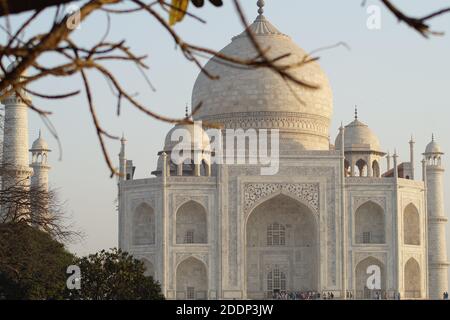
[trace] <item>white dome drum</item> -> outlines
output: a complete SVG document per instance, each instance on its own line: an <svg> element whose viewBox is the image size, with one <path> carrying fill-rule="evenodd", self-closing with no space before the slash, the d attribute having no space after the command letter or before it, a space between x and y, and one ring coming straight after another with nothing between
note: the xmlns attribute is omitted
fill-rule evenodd
<svg viewBox="0 0 450 320"><path fill-rule="evenodd" d="M242 66L234 66L215 57L206 64L205 68L210 74L220 77L216 80L210 79L204 73L200 73L194 86L192 97L192 107L202 104L194 119L214 122L222 125L226 128L259 129L280 129L281 147L290 148L294 145L301 149L314 150L329 150L329 127L332 114L332 92L325 74L317 62L310 62L290 70L292 76L319 87L318 89L311 89L285 80L275 72L266 68L260 68L256 69ZM277 63L281 65L297 64L307 57L307 53L296 45L291 38L279 32L264 16L259 15L253 24L249 27L263 49L268 49L267 55L272 58L278 57L286 54L291 54ZM233 38L230 44L220 51L221 54L245 60L253 59L257 54L246 32Z"/></svg>
<svg viewBox="0 0 450 320"><path fill-rule="evenodd" d="M370 128L365 124L356 118L356 119L345 127L344 142L344 147L345 151L362 152L374 152L382 154L384 153L381 150L380 143L378 138ZM342 137L340 133L335 140L335 147L339 151L341 144Z"/></svg>

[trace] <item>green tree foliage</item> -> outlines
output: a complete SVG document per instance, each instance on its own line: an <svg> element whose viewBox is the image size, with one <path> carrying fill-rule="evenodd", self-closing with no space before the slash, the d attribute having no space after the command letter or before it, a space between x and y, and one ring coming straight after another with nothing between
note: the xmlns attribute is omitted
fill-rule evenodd
<svg viewBox="0 0 450 320"><path fill-rule="evenodd" d="M119 249L112 249L108 251L103 250L97 253L76 260L74 264L79 266L81 271L81 290L70 290L69 294L71 299L96 300L160 300L164 299L162 294L160 285L151 278L144 275L145 271L144 263Z"/></svg>
<svg viewBox="0 0 450 320"><path fill-rule="evenodd" d="M74 256L65 249L64 245L51 238L49 234L31 227L25 223L4 223L0 224L0 299L63 299L65 294L67 277L66 270L67 266L73 264Z"/></svg>

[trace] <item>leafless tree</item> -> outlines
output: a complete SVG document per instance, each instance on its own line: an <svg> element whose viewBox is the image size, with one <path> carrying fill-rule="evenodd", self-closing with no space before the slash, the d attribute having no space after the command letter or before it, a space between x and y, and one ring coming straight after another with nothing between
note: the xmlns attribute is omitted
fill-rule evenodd
<svg viewBox="0 0 450 320"><path fill-rule="evenodd" d="M297 78L290 71L319 59L308 55L294 63L286 64L286 58L290 56L290 52L274 57L268 57L267 48L261 47L256 38L248 29L248 24L239 0L231 0L237 15L245 28L256 53L254 57L245 59L224 55L214 50L185 41L171 25L186 17L205 24L205 20L189 11L189 5L202 6L205 0L174 0L170 2L162 0L151 1L141 0L92 0L82 3L78 12L74 15L64 13L64 5L68 3L78 3L78 0L42 0L38 1L24 0L0 0L0 15L5 21L6 43L0 45L0 70L4 75L0 82L0 99L12 93L20 94L20 87L33 96L49 99L65 99L81 93L81 89L76 89L70 92L51 94L37 92L28 87L31 83L50 77L68 77L79 75L81 86L84 92L92 121L94 125L103 156L112 176L118 173L109 156L104 139L118 139L104 128L97 114L94 102L91 82L87 74L87 70L94 70L101 74L112 88L117 101L115 112L119 115L124 101L152 118L172 123L191 122L190 117L176 119L153 112L154 108L137 100L134 95L127 91L124 85L106 65L107 62L130 63L139 67L145 80L149 83L146 74L148 68L145 55L136 54L127 46L125 41L110 41L108 35L113 16L126 14L130 15L140 12L146 13L150 23L156 23L162 26L178 47L185 58L194 64L211 79L217 79L220 75L211 74L201 66L200 58L213 56L233 66L252 68L267 68L280 75L286 82L313 90L318 88L315 83ZM104 14L108 17L105 36L93 46L86 48L73 40L74 20L78 23L95 14ZM430 29L429 20L450 12L450 8L442 9L418 18L411 17L394 5L392 0L379 0L399 21L406 24L425 37L441 34ZM33 34L25 40L20 36L46 12L54 10L54 20L50 29L45 33ZM30 11L19 27L13 31L8 23L10 15ZM41 56L52 52L61 58L62 62L55 66L51 66L42 62ZM51 113L29 102L29 107L46 119ZM18 62L11 69L5 70L5 57L12 58ZM222 0L208 0L215 5L220 7ZM201 107L200 103L192 109L194 114ZM24 70L28 70L28 76L23 76ZM56 138L57 133L49 127ZM166 11L172 19L166 18Z"/></svg>
<svg viewBox="0 0 450 320"><path fill-rule="evenodd" d="M0 114L0 219L0 223L25 223L36 227L50 234L53 238L62 242L77 241L83 239L83 233L77 230L67 212L65 203L59 199L58 192L55 188L48 190L41 186L31 186L29 179L18 180L10 175L12 171L8 170L11 166L2 162L3 140L3 116Z"/></svg>
<svg viewBox="0 0 450 320"><path fill-rule="evenodd" d="M58 199L58 195L56 190L47 190L38 186L32 186L24 187L24 183L19 183L0 190L0 205L1 209L0 218L0 223L25 223L46 232L58 241L65 242L79 240L82 236L81 232L75 230L66 212L65 204Z"/></svg>

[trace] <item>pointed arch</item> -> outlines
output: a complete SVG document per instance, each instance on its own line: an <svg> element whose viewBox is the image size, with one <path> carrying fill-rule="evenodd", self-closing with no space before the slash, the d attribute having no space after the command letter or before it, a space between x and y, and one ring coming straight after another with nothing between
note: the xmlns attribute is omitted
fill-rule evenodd
<svg viewBox="0 0 450 320"><path fill-rule="evenodd" d="M344 173L346 177L351 176L351 166L350 162L346 159L344 161Z"/></svg>
<svg viewBox="0 0 450 320"><path fill-rule="evenodd" d="M385 215L384 210L381 206L376 203L372 201L368 201L357 208L355 215L355 243L360 244L380 244L385 243Z"/></svg>
<svg viewBox="0 0 450 320"><path fill-rule="evenodd" d="M211 176L211 166L209 160L205 158L203 158L201 162L200 173L201 177L202 176L208 177Z"/></svg>
<svg viewBox="0 0 450 320"><path fill-rule="evenodd" d="M319 287L319 234L317 216L308 206L290 196L280 193L268 198L253 209L248 216L245 226L245 270L247 298L254 299L265 299L270 291L284 289L291 291L316 291ZM278 268L282 274L274 270ZM283 286L278 282L283 280ZM274 272L270 277L270 270ZM268 284L272 282L272 288Z"/></svg>
<svg viewBox="0 0 450 320"><path fill-rule="evenodd" d="M403 228L404 244L409 245L414 245L418 246L421 245L420 228L420 217L419 212L416 206L412 202L405 207L403 214Z"/></svg>
<svg viewBox="0 0 450 320"><path fill-rule="evenodd" d="M421 269L419 263L414 258L410 258L405 264L404 273L405 295L406 298L422 298L421 281Z"/></svg>
<svg viewBox="0 0 450 320"><path fill-rule="evenodd" d="M377 160L374 160L372 163L372 171L373 177L380 177L380 168L379 164Z"/></svg>
<svg viewBox="0 0 450 320"><path fill-rule="evenodd" d="M202 205L195 201L189 200L178 208L176 215L176 244L205 244L208 242L207 227L207 214L206 210Z"/></svg>
<svg viewBox="0 0 450 320"><path fill-rule="evenodd" d="M355 273L354 278L355 284L355 297L358 299L373 299L379 294L383 295L386 289L386 273L384 263L372 256L369 256L358 263L355 268ZM375 277L379 277L379 281L377 284ZM368 281L369 283L372 286L368 286ZM379 287L375 286L379 284ZM379 271L379 274L376 272Z"/></svg>
<svg viewBox="0 0 450 320"><path fill-rule="evenodd" d="M207 267L203 262L194 257L188 257L177 265L176 270L176 295L177 299L198 300L203 300L207 299L208 284Z"/></svg>
<svg viewBox="0 0 450 320"><path fill-rule="evenodd" d="M286 197L288 199L295 201L308 208L315 216L317 221L319 215L318 208L316 208L306 200L299 197L292 193L282 189L270 193L268 196L259 199L253 203L250 207L246 209L247 214L246 219L247 220L252 212L258 207L262 204L272 199L282 196Z"/></svg>
<svg viewBox="0 0 450 320"><path fill-rule="evenodd" d="M356 161L355 165L358 170L360 178L367 175L367 162L363 159L358 159L360 160Z"/></svg>
<svg viewBox="0 0 450 320"><path fill-rule="evenodd" d="M133 245L155 245L155 216L154 211L152 207L146 203L141 203L134 211L133 215L132 236L132 241Z"/></svg>

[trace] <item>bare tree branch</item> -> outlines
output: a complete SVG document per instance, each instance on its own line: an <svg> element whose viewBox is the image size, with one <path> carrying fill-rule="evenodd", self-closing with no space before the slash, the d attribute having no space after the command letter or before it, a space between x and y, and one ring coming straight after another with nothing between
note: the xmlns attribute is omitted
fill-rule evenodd
<svg viewBox="0 0 450 320"><path fill-rule="evenodd" d="M101 151L111 174L116 175L117 171L110 158L105 139L117 139L115 135L111 134L102 126L100 117L95 112L94 96L95 92L91 87L87 71L92 70L99 72L110 87L116 100L114 111L118 116L124 102L128 104L154 119L171 123L192 123L190 116L185 118L173 118L154 112L155 108L149 104L139 102L135 94L128 91L106 64L111 62L126 63L136 66L151 90L155 90L147 76L147 56L134 53L126 44L124 40L118 41L108 40L112 18L116 15L143 13L148 14L148 21L162 26L184 57L195 65L210 79L218 79L221 75L213 74L204 68L201 59L214 57L216 61L234 68L256 69L267 68L279 75L289 87L300 86L312 90L319 88L316 83L294 76L293 69L302 67L317 60L312 54L334 46L323 47L296 61L286 63L292 53L288 52L272 57L269 48L263 48L249 28L247 21L239 0L232 1L237 14L255 51L255 55L247 59L227 55L209 48L185 41L171 25L163 14L179 13L201 23L206 23L204 19L189 12L189 6L179 7L162 0L147 1L143 0L91 0L83 3L77 13L81 22L95 13L105 14L107 18L106 30L99 41L90 47L84 47L70 38L75 29L70 22L73 16L67 14L61 18L61 6L73 1L67 0L50 0L32 1L0 0L0 15L6 19L7 25L3 30L8 35L4 45L0 44L0 69L3 73L0 82L0 100L12 94L21 96L22 92L46 99L60 99L69 98L82 92L79 88L63 93L41 93L28 87L34 83L51 77L65 78L80 75L92 123L95 128ZM450 8L438 10L421 18L412 18L394 5L391 0L380 0L399 20L405 23L425 37L439 33L431 31L427 21L450 12ZM41 13L50 9L54 5L55 13L53 24L47 32L34 34L26 40L20 39L26 30L30 30L32 24L42 18ZM13 33L8 20L9 14L22 12L33 10ZM25 100L29 108L36 112L52 127L49 121L49 112L30 103ZM41 58L47 54L55 54L61 58L56 65L50 65ZM16 64L7 69L4 64L6 58L15 60ZM219 7L223 2L219 0L209 1ZM203 1L190 1L196 6L201 6ZM201 103L193 108L195 113L202 107ZM51 129L53 136L58 140L56 131ZM214 123L205 124L214 127Z"/></svg>

